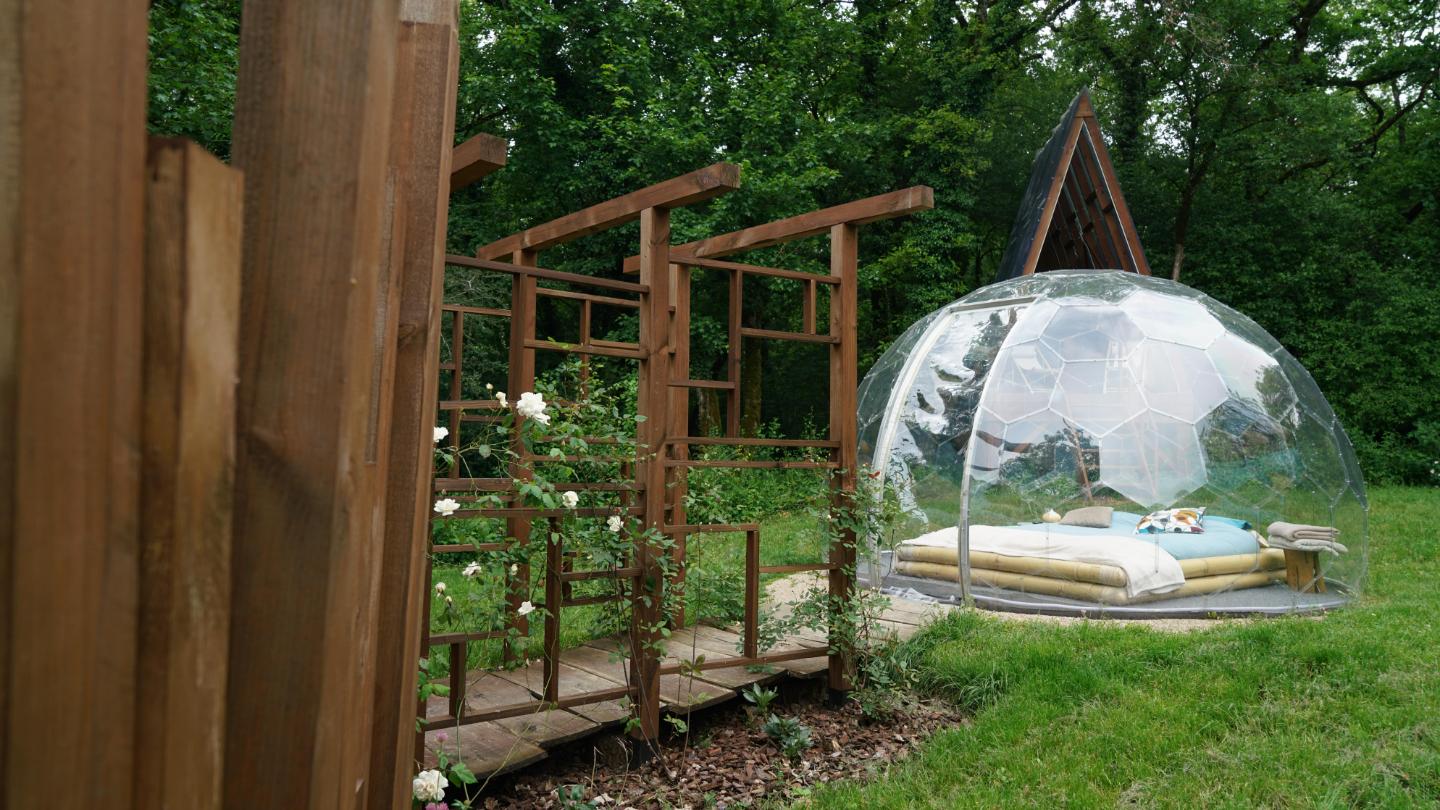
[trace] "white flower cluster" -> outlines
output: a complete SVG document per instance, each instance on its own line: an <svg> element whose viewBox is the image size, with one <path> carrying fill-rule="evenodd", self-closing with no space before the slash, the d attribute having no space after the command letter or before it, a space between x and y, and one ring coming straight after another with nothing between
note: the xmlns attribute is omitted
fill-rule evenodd
<svg viewBox="0 0 1440 810"><path fill-rule="evenodd" d="M561 494L561 501L564 507L568 509L574 509L578 505L579 499L578 493L574 491L567 491Z"/></svg>
<svg viewBox="0 0 1440 810"><path fill-rule="evenodd" d="M607 519L607 529L613 533L619 533L623 525L623 519L618 515L613 515Z"/></svg>
<svg viewBox="0 0 1440 810"><path fill-rule="evenodd" d="M535 421L542 425L548 425L551 417L545 412L547 407L542 395L534 392L524 392L515 406L517 412L524 418Z"/></svg>
<svg viewBox="0 0 1440 810"><path fill-rule="evenodd" d="M469 578L473 578L479 575L481 571L481 567L478 561L471 561L462 571L462 576Z"/></svg>
<svg viewBox="0 0 1440 810"><path fill-rule="evenodd" d="M444 791L449 785L448 781L440 771L434 769L421 771L412 782L412 789L415 799L422 802L443 802L445 797Z"/></svg>

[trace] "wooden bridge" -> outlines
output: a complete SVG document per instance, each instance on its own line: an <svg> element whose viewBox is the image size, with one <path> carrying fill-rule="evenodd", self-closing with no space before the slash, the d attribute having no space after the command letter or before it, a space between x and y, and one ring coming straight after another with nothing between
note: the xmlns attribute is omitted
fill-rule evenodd
<svg viewBox="0 0 1440 810"><path fill-rule="evenodd" d="M457 756L481 779L519 769L545 759L555 748L622 725L631 712L621 699L527 713L499 719L432 730L426 736L426 765L434 766L436 752L442 745L452 757ZM766 652L777 657L819 648L820 652L762 667L735 666L661 676L659 701L665 714L682 715L737 699L741 690L753 684L769 684L786 678L819 679L827 673L826 640L823 631L803 630L781 640ZM604 638L562 652L559 670L562 694L627 688L627 664L620 654L624 641ZM465 691L466 708L475 715L503 711L503 707L531 703L544 694L544 662L537 661L521 669L470 672ZM743 643L741 629L702 624L672 632L661 669L680 667L687 661L735 656ZM873 625L876 632L908 639L926 622L954 608L946 604L914 601L892 597ZM811 581L799 576L778 581L768 589L772 603L792 602ZM427 708L427 715L435 719L448 713L448 698L434 697Z"/></svg>

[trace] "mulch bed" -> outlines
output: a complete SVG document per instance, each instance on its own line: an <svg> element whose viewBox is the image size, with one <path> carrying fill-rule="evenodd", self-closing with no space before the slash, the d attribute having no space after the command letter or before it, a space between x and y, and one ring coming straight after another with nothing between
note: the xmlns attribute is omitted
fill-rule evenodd
<svg viewBox="0 0 1440 810"><path fill-rule="evenodd" d="M813 690L787 692L771 707L775 714L797 718L810 727L813 744L798 760L788 761L737 700L692 717L688 746L683 736L665 741L659 756L631 768L625 738L618 735L591 739L525 771L492 780L475 806L486 808L565 808L555 791L563 786L580 785L582 797L603 808L740 808L801 798L815 785L840 780L863 780L873 777L910 752L938 729L969 723L954 710L941 704L921 703L882 722L867 722L854 702L833 709Z"/></svg>

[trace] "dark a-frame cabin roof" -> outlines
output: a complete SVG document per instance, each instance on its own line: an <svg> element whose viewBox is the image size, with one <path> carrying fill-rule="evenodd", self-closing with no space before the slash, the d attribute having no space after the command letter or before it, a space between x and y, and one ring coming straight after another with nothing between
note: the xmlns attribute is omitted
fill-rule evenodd
<svg viewBox="0 0 1440 810"><path fill-rule="evenodd" d="M1086 89L1081 90L1036 158L997 276L997 281L1054 269L1115 269L1150 275L1150 271L1127 206L1119 186Z"/></svg>

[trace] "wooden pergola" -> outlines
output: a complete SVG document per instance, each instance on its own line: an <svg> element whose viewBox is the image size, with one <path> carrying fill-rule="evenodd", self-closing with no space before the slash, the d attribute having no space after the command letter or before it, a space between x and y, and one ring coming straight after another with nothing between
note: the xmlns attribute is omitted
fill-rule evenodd
<svg viewBox="0 0 1440 810"><path fill-rule="evenodd" d="M467 419L486 421L505 406L494 400L464 400L464 315L505 319L509 323L508 391L534 391L538 351L635 361L638 378L638 454L621 481L567 482L568 490L620 493L619 505L606 508L553 509L513 506L460 509L454 517L506 519L505 543L430 546L432 556L497 551L529 543L534 521L549 523L544 570L520 563L511 581L504 626L528 635L530 622L520 610L537 575L544 587L543 659L528 673L474 673L466 670L467 644L508 637L509 630L427 634L420 649L448 648L451 667L448 699L433 699L415 742L417 756L424 757L426 735L456 729L477 770L512 767L526 757L499 722L522 716L546 716L542 724L588 729L619 719L608 707L622 697L636 706L640 740L657 739L662 706L677 703L681 669L704 673L825 658L829 687L840 693L850 689L850 650L843 633L830 627L828 640L766 648L760 644L760 575L825 572L832 599L847 599L854 589L854 537L847 537L830 549L827 560L768 567L760 563L762 528L752 524L693 524L686 521L687 472L697 468L808 469L827 474L837 503L853 497L858 459L856 310L859 227L934 207L932 189L917 186L681 245L670 245L669 211L733 191L740 186L739 167L722 162L601 203L483 245L473 257L446 255L447 267L507 275L512 280L509 307L441 306L454 314L446 374L450 396L438 404L455 464L433 484L437 498L499 493L505 503L521 501L516 482L528 475L524 465L513 465L508 478L471 478L460 476L461 428ZM730 654L708 652L698 666L662 659L655 628L673 619L660 613L658 558L673 555L673 591L684 593L687 537L715 532L745 536L745 615ZM829 426L825 439L741 436L739 395L743 373L741 344L745 339L825 344L829 354ZM559 522L563 518L602 520L616 514L639 518L639 525L675 539L668 553L637 541L627 565L611 570L571 570ZM560 642L563 608L628 597L633 625L628 643L620 645L628 670L593 661L577 665L577 656L595 651L562 651ZM727 276L727 378L693 379L690 364L691 276L698 271ZM541 251L639 220L639 251L623 264L639 278L631 281L568 273L539 266ZM748 276L802 281L800 332L743 327L744 281ZM724 256L823 234L830 242L830 272L822 274L720 260ZM537 301L557 296L581 303L579 340L570 344L537 336ZM724 391L731 403L723 436L690 436L690 392L703 389ZM823 461L691 459L692 447L779 447L820 451ZM638 314L639 340L633 343L592 337L590 312L593 306L626 307ZM573 598L568 591L576 581L617 583L613 596ZM821 290L829 294L829 324L817 323ZM517 429L512 449L517 458L543 460L528 454Z"/></svg>

